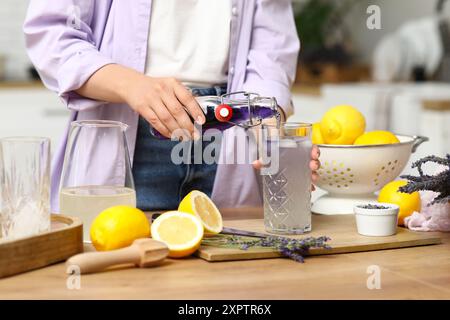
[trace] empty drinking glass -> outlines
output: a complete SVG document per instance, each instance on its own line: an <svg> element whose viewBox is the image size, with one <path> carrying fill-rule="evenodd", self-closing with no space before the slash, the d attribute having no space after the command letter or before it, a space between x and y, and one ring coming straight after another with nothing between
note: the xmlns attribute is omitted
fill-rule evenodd
<svg viewBox="0 0 450 320"><path fill-rule="evenodd" d="M311 137L311 125L300 123L283 123L279 126L263 125L261 129L261 144L262 150L261 155L264 167L261 171L263 182L264 214L265 227L268 232L286 234L300 234L311 231L311 170L309 166L312 146Z"/></svg>
<svg viewBox="0 0 450 320"><path fill-rule="evenodd" d="M79 217L83 223L83 238L85 242L89 242L90 236L90 226L95 217L102 211L110 207L119 205L136 206L136 197L125 133L128 125L115 121L91 120L72 122L67 144L61 179L59 199L60 200L60 213Z"/></svg>
<svg viewBox="0 0 450 320"><path fill-rule="evenodd" d="M47 138L33 137L10 137L0 139L0 215L1 237L6 240L21 238L38 234L50 230L50 140Z"/></svg>

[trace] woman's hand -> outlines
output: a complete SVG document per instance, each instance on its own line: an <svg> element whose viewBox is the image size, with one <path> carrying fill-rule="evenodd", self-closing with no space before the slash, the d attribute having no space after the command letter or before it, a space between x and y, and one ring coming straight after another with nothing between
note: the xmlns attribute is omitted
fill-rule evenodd
<svg viewBox="0 0 450 320"><path fill-rule="evenodd" d="M184 139L193 137L198 138L199 134L195 129L192 121L188 114L188 112L197 123L202 124L205 122L205 117L201 109L193 96L180 82L173 78L154 78L143 75L129 85L125 98L130 107L137 112L151 124L153 128L165 136L170 138L172 134ZM185 136L186 132L190 136Z"/></svg>
<svg viewBox="0 0 450 320"><path fill-rule="evenodd" d="M320 155L320 151L318 147L315 145L313 145L311 153L311 160L309 164L309 166L312 171L312 183L316 182L319 176L317 172L318 171L320 167L320 163L319 159ZM253 167L258 170L262 168L262 164L260 160L257 160L253 162ZM312 190L316 190L313 184L312 186Z"/></svg>
<svg viewBox="0 0 450 320"><path fill-rule="evenodd" d="M96 71L76 92L82 96L102 101L114 103L126 103L135 111L148 121L153 127L163 135L170 138L173 133L178 137L186 138L190 139L191 137L198 138L199 134L195 128L193 123L189 116L189 113L195 121L200 124L204 124L205 117L200 107L192 95L180 82L173 78L157 78L149 77L134 70L117 64L109 64Z"/></svg>

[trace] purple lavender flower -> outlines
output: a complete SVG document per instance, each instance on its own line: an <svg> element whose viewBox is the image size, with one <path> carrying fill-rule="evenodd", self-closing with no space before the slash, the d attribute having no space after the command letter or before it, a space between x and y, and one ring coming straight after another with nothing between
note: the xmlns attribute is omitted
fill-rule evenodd
<svg viewBox="0 0 450 320"><path fill-rule="evenodd" d="M311 248L316 248L331 249L331 247L326 243L331 240L329 237L323 236L315 238L313 237L308 237L301 239L294 239L285 237L271 236L264 238L256 238L241 236L218 235L213 238L209 237L203 240L203 245L214 245L216 246L240 248L242 250L247 250L251 248L271 248L279 252L284 256L298 262L304 262L304 256L307 255Z"/></svg>
<svg viewBox="0 0 450 320"><path fill-rule="evenodd" d="M242 251L243 250L248 250L250 246L248 245L250 244L245 243L240 247Z"/></svg>
<svg viewBox="0 0 450 320"><path fill-rule="evenodd" d="M284 248L280 250L280 253L284 256L289 258L295 261L302 263L304 262L304 259L302 255L294 251L290 250L286 248Z"/></svg>

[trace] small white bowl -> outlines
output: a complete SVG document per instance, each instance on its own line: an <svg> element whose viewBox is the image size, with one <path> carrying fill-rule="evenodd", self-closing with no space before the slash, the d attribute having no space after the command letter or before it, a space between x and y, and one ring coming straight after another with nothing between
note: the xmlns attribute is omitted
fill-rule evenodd
<svg viewBox="0 0 450 320"><path fill-rule="evenodd" d="M357 228L358 233L365 236L390 236L396 234L397 230L399 206L394 204L382 203L368 203L365 205L380 206L385 208L364 208L365 204L361 204L354 206L354 210Z"/></svg>

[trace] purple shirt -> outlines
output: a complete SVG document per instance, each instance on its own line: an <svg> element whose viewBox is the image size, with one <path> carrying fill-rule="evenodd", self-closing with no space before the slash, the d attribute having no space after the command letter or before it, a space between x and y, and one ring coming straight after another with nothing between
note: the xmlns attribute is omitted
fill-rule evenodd
<svg viewBox="0 0 450 320"><path fill-rule="evenodd" d="M137 130L138 114L126 105L106 103L82 97L75 93L98 69L108 64L117 63L144 73L147 51L147 45L152 0L137 0L133 1L117 0L59 0L55 1L31 1L24 26L28 53L46 86L60 96L68 108L72 111L70 120L103 119L120 121L129 125L126 135L132 160L134 152ZM228 92L245 90L258 93L264 96L274 96L287 114L291 113L290 88L295 76L299 42L296 32L290 0L232 0L232 14L228 84ZM232 207L261 205L262 201L257 172L248 164L219 164L216 175L212 198L219 207ZM58 192L68 131L68 126L64 134L66 138L56 151L52 168L52 211L58 212ZM240 148L231 137L244 134L241 128L231 128L225 132L219 163L225 163L224 159ZM73 13L80 18L69 19Z"/></svg>

